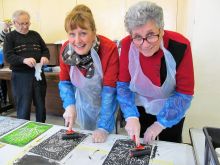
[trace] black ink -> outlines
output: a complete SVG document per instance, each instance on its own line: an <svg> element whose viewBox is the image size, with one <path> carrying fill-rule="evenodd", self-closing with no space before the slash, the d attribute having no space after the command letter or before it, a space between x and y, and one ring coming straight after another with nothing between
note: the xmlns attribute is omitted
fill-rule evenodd
<svg viewBox="0 0 220 165"><path fill-rule="evenodd" d="M63 134L62 136L63 141L64 140L77 139L83 137L78 133L75 133L71 134Z"/></svg>
<svg viewBox="0 0 220 165"><path fill-rule="evenodd" d="M93 155L97 152L101 150L98 149L96 150L90 155L89 156L90 161L91 160Z"/></svg>
<svg viewBox="0 0 220 165"><path fill-rule="evenodd" d="M12 130L27 122L27 120L19 119L15 118L7 117L0 116L0 126L1 124L0 131L0 136L2 136L2 135L7 133Z"/></svg>
<svg viewBox="0 0 220 165"><path fill-rule="evenodd" d="M154 159L156 155L158 146L154 146L152 154L151 159Z"/></svg>
<svg viewBox="0 0 220 165"><path fill-rule="evenodd" d="M55 162L55 161L44 158L42 156L32 155L28 155L28 154L24 156L20 159L16 160L17 161L12 164L15 165L57 165L60 163Z"/></svg>
<svg viewBox="0 0 220 165"><path fill-rule="evenodd" d="M50 137L41 143L37 146L30 150L30 152L46 157L51 159L58 160L58 161L62 159L71 151L82 141L87 137L87 135L79 133L78 133L80 137L76 139L68 140L62 140L62 135L67 131L63 129L61 130Z"/></svg>
<svg viewBox="0 0 220 165"><path fill-rule="evenodd" d="M150 153L141 157L131 157L129 156L129 152L131 149L136 147L134 142L132 140L128 140L122 139L120 140L116 140L116 141L113 146L110 152L104 162L103 165L147 165L149 164L150 154L152 152L149 152ZM142 144L145 146L149 148L150 150L151 151L152 147L151 145L146 145Z"/></svg>

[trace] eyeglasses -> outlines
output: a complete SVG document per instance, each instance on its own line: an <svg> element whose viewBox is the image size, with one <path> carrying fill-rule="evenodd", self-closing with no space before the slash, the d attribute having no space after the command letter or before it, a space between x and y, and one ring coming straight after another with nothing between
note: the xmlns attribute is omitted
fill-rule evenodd
<svg viewBox="0 0 220 165"><path fill-rule="evenodd" d="M22 23L20 23L16 21L16 23L20 26L29 26L30 24L30 22Z"/></svg>
<svg viewBox="0 0 220 165"><path fill-rule="evenodd" d="M136 36L133 38L132 39L133 42L137 45L142 45L143 44L145 40L150 44L152 44L158 41L160 36L160 31L159 34L154 34L146 36L147 37Z"/></svg>

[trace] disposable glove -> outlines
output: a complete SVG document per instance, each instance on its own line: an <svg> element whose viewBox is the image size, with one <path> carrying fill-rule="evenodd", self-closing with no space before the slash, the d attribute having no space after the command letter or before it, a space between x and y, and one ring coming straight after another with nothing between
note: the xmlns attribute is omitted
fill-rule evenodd
<svg viewBox="0 0 220 165"><path fill-rule="evenodd" d="M102 143L106 141L108 134L108 132L106 130L102 129L98 128L100 129L97 129L93 132L92 139L94 143Z"/></svg>
<svg viewBox="0 0 220 165"><path fill-rule="evenodd" d="M36 63L35 66L35 76L37 81L42 80L41 74L42 70L41 71L42 65L41 63Z"/></svg>
<svg viewBox="0 0 220 165"><path fill-rule="evenodd" d="M125 129L132 140L135 140L135 142L138 147L140 143L139 135L140 137L140 125L139 118L133 117L128 118L126 120L126 124ZM135 136L135 139L134 138Z"/></svg>
<svg viewBox="0 0 220 165"><path fill-rule="evenodd" d="M63 117L65 121L65 126L69 127L68 128L68 130L72 130L73 126L73 125L75 122L77 115L76 110L74 105L71 105L67 106L63 115Z"/></svg>
<svg viewBox="0 0 220 165"><path fill-rule="evenodd" d="M156 138L162 131L165 127L163 127L159 122L155 122L149 127L148 127L144 134L144 143L149 143L156 139Z"/></svg>

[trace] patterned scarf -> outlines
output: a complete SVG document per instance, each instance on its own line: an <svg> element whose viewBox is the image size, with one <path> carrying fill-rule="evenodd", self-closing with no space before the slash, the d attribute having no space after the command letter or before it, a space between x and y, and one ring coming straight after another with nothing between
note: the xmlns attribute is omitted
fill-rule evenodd
<svg viewBox="0 0 220 165"><path fill-rule="evenodd" d="M88 52L88 54L82 55L77 54L73 48L71 44L68 44L65 48L62 54L62 58L64 62L65 63L72 66L77 66L78 69L86 71L85 72L85 77L88 78L92 78L94 74L94 64L93 60L91 56L91 51ZM97 36L96 39L93 45L94 50L97 52L98 52L100 44L99 38Z"/></svg>

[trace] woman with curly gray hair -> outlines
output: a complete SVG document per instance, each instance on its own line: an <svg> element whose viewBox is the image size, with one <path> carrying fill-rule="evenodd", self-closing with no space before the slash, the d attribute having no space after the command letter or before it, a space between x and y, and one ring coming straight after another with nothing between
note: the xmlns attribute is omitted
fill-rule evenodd
<svg viewBox="0 0 220 165"><path fill-rule="evenodd" d="M149 143L157 137L161 140L175 142L182 142L182 129L187 109L190 107L194 92L194 77L192 57L190 42L185 37L178 33L166 30L164 30L164 26L163 11L161 7L154 3L145 1L142 1L130 7L125 16L125 27L130 34L122 40L121 45L119 80L117 83L117 98L126 121L126 125L125 128L130 138L135 138L137 146L140 142L139 137L143 137L145 143Z"/></svg>

